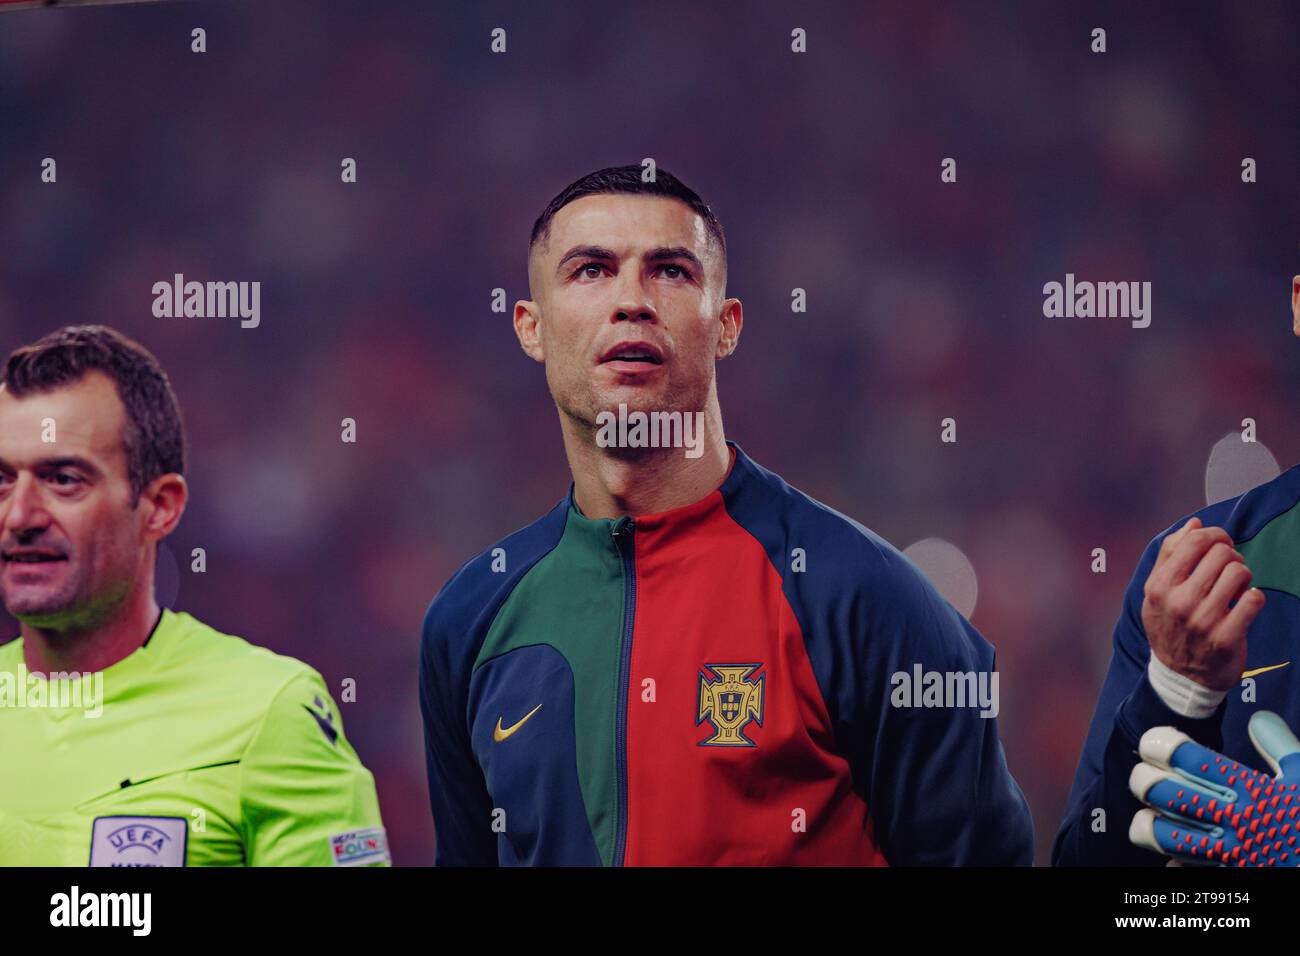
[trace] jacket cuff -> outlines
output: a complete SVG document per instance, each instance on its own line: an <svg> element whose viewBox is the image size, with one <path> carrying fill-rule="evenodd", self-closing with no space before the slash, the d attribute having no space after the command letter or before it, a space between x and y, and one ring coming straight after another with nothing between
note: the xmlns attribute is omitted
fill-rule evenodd
<svg viewBox="0 0 1300 956"><path fill-rule="evenodd" d="M1172 726L1208 748L1218 750L1222 748L1222 722L1226 707L1226 695L1211 715L1201 718L1194 718L1178 713L1167 705L1153 687L1145 670L1133 690L1120 706L1116 716L1116 724L1135 751L1143 733L1153 727Z"/></svg>
<svg viewBox="0 0 1300 956"><path fill-rule="evenodd" d="M1211 689L1171 669L1152 654L1149 661L1147 675L1150 684L1164 703L1171 709L1183 716L1195 719L1203 719L1213 714L1228 692Z"/></svg>

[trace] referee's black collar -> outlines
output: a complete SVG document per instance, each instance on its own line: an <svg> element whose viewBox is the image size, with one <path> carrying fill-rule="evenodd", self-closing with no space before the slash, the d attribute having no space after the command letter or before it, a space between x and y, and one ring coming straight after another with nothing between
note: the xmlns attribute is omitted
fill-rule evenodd
<svg viewBox="0 0 1300 956"><path fill-rule="evenodd" d="M146 639L141 646L143 647L147 647L155 634L156 633L166 611L166 608L160 608L159 614Z"/></svg>

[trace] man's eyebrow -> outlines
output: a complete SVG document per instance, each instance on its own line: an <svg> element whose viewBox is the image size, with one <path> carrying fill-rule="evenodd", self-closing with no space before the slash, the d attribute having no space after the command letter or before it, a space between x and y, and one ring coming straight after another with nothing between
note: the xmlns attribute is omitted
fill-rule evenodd
<svg viewBox="0 0 1300 956"><path fill-rule="evenodd" d="M703 264L693 252L684 246L663 246L649 250L644 257L646 261L653 262L677 259L681 259L691 263L698 271L703 271ZM557 271L562 270L566 262L578 258L615 260L618 256L609 249L595 245L580 245L572 248L561 258L557 266Z"/></svg>
<svg viewBox="0 0 1300 956"><path fill-rule="evenodd" d="M605 259L616 259L617 257L611 250L595 245L580 245L572 248L560 259L557 265L557 271L561 271L565 263L573 259L580 258Z"/></svg>
<svg viewBox="0 0 1300 956"><path fill-rule="evenodd" d="M88 459L78 456L67 456L59 458L44 459L37 462L38 466L55 469L67 467L75 467L96 474L101 474L100 468Z"/></svg>
<svg viewBox="0 0 1300 956"><path fill-rule="evenodd" d="M37 460L32 467L36 469L55 470L68 467L77 468L97 476L103 474L102 470L91 461L79 456L63 456L65 457L41 459ZM4 459L0 457L0 469L16 470L13 465Z"/></svg>
<svg viewBox="0 0 1300 956"><path fill-rule="evenodd" d="M699 258L690 250L682 246L658 247L648 252L645 257L647 261L659 261L677 259L683 259L689 262L699 271L703 271L703 265Z"/></svg>

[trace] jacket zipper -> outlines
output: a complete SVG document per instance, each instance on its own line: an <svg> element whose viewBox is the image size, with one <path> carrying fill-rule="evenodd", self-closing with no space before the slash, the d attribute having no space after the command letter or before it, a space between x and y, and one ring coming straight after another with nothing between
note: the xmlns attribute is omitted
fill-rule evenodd
<svg viewBox="0 0 1300 956"><path fill-rule="evenodd" d="M636 597L636 586L634 557L635 547L634 542L635 518L625 517L618 520L611 528L611 535L622 559L625 584L625 610L620 654L619 683L616 722L617 816L613 865L620 866L624 864L627 830L627 770L626 733L628 684L630 680L630 656Z"/></svg>

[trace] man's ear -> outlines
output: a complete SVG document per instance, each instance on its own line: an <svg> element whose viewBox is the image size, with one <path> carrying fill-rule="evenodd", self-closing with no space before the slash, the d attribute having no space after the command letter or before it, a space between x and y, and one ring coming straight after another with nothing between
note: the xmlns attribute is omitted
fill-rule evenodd
<svg viewBox="0 0 1300 956"><path fill-rule="evenodd" d="M1293 333L1300 338L1300 275L1293 276L1291 301L1293 316Z"/></svg>
<svg viewBox="0 0 1300 956"><path fill-rule="evenodd" d="M737 347L743 325L743 308L739 299L732 298L724 301L719 320L722 326L722 330L715 355L715 359L722 359L731 355Z"/></svg>
<svg viewBox="0 0 1300 956"><path fill-rule="evenodd" d="M521 300L516 303L513 320L514 331L524 352L536 361L544 363L545 357L540 334L540 310L536 302L529 300Z"/></svg>
<svg viewBox="0 0 1300 956"><path fill-rule="evenodd" d="M161 540L171 534L179 522L184 512L188 499L188 487L184 478L175 472L159 476L142 491L141 503L150 506L145 523L145 531L148 538L155 541Z"/></svg>

